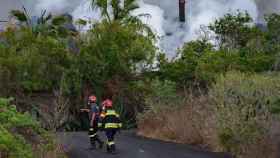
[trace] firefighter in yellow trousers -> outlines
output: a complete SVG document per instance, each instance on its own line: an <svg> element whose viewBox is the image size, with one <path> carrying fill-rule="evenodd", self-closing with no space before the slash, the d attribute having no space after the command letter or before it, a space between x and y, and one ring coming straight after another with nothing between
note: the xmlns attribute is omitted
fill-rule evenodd
<svg viewBox="0 0 280 158"><path fill-rule="evenodd" d="M122 124L120 120L119 115L113 108L113 104L111 100L106 100L105 104L106 110L105 116L102 120L102 128L103 128L107 138L107 152L110 153L115 154L116 152L116 146L114 140L115 134L122 128Z"/></svg>

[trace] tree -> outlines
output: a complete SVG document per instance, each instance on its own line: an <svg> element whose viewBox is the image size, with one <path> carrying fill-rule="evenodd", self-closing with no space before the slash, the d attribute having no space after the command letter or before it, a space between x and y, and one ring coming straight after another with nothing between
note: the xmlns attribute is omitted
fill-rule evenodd
<svg viewBox="0 0 280 158"><path fill-rule="evenodd" d="M252 24L252 19L248 13L239 12L235 15L227 13L224 17L217 20L212 24L208 27L216 34L216 38L220 48L231 49L238 49L246 46L251 36L252 30L250 24L251 22Z"/></svg>
<svg viewBox="0 0 280 158"><path fill-rule="evenodd" d="M213 51L213 45L208 42L209 41L202 40L198 40L196 41L192 41L184 44L184 46L180 49L179 50L176 58L175 58L170 62L163 57L161 57L159 62L160 74L161 78L163 78L180 83L184 83L180 86L184 86L196 80L196 70L200 59L207 53L211 51Z"/></svg>
<svg viewBox="0 0 280 158"><path fill-rule="evenodd" d="M271 14L273 15L268 16L265 18L267 23L267 33L266 35L267 45L266 47L268 52L271 53L278 53L280 49L280 15L276 14Z"/></svg>
<svg viewBox="0 0 280 158"><path fill-rule="evenodd" d="M280 33L280 15L276 14L272 14L272 15L266 17L267 26L266 39L265 46L265 50L268 54L275 55L275 61L276 59L273 69L276 70L280 70Z"/></svg>
<svg viewBox="0 0 280 158"><path fill-rule="evenodd" d="M114 0L110 1L106 0L91 0L92 2L92 6L94 7L96 6L100 8L103 16L105 16L108 21L110 22L114 20L120 20L129 17L130 15L129 16L130 11L131 11L138 8L137 3L136 5L136 0ZM112 8L112 15L109 13L108 9L109 7Z"/></svg>
<svg viewBox="0 0 280 158"><path fill-rule="evenodd" d="M59 86L62 75L65 70L69 66L70 60L72 55L68 51L67 46L61 41L50 36L42 36L34 34L30 28L21 28L17 30L9 30L3 33L3 37L6 42L5 46L0 42L0 65L1 69L0 74L2 80L3 90L1 86L1 92L5 92L7 90L12 90L17 93L22 90L31 92L36 91L52 90L54 88Z"/></svg>
<svg viewBox="0 0 280 158"><path fill-rule="evenodd" d="M146 29L140 28L134 24L121 25L118 21L112 23L104 22L97 24L95 28L89 32L89 40L83 48L79 57L80 71L85 72L83 75L84 81L89 81L94 87L99 86L103 87L110 80L114 80L114 78L128 81L133 79L136 74L146 70L147 66L153 62L154 56L156 49L154 45L154 36L146 36L141 33Z"/></svg>

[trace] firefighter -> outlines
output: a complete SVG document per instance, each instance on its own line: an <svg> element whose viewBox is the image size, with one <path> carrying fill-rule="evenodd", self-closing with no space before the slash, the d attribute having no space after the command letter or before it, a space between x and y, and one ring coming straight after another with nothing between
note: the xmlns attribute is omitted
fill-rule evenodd
<svg viewBox="0 0 280 158"><path fill-rule="evenodd" d="M98 131L98 125L100 112L99 107L96 102L97 100L96 96L93 95L89 97L88 102L89 109L81 109L81 111L84 111L89 113L90 122L89 135L91 145L91 149L96 149L96 141L99 145L99 148L102 149L103 147L104 142L100 139L97 133Z"/></svg>
<svg viewBox="0 0 280 158"><path fill-rule="evenodd" d="M117 153L116 152L116 146L114 140L115 134L121 129L122 125L122 124L120 120L119 116L115 110L113 109L113 105L111 100L108 100L105 102L106 112L105 116L102 121L102 125L106 135L107 139L107 152L113 154Z"/></svg>

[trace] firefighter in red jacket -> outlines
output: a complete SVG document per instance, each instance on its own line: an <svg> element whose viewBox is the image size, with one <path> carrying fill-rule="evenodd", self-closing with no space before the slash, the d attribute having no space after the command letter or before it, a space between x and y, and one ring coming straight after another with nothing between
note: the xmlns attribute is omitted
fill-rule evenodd
<svg viewBox="0 0 280 158"><path fill-rule="evenodd" d="M106 100L105 105L106 109L106 113L105 116L102 121L102 128L104 129L107 139L107 152L112 154L116 153L116 146L114 140L115 134L121 129L122 125L121 121L120 120L119 114L113 109L113 104L111 100Z"/></svg>

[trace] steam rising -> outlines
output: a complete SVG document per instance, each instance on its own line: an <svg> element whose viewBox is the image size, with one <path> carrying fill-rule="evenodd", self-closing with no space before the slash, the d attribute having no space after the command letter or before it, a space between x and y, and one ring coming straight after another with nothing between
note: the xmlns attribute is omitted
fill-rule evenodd
<svg viewBox="0 0 280 158"><path fill-rule="evenodd" d="M201 25L207 25L217 18L222 17L225 13L234 12L237 10L244 11L246 10L253 18L257 22L263 22L263 15L274 12L279 12L280 6L280 0L187 0L187 5L186 10L188 23L180 23L178 19L178 0L137 0L140 8L132 12L131 14L136 15L147 13L151 15L149 18L141 17L142 21L150 26L159 37L159 45L162 50L167 53L169 57L174 56L177 48L187 41L198 38L197 30L199 29ZM28 3L32 4L31 8L35 8L33 11L38 14L41 10L46 9L51 12L59 13L68 12L72 14L75 19L81 18L86 19L100 20L100 10L96 9L92 11L89 0L34 0ZM84 28L88 29L89 27Z"/></svg>
<svg viewBox="0 0 280 158"><path fill-rule="evenodd" d="M258 14L257 7L254 1L246 0L192 0L187 1L186 11L187 15L187 23L180 23L178 19L178 1L170 0L159 1L157 0L144 0L145 3L153 5L158 6L162 9L163 13L163 21L155 25L151 26L158 29L155 30L164 30L164 34L160 33L161 41L160 46L167 54L170 57L174 56L177 48L181 46L184 42L189 41L195 39L199 36L197 32L200 29L201 25L207 25L217 18L221 17L225 14L229 12L233 12L237 10L245 11L245 10L249 12L253 19L257 20ZM142 9L143 7L139 8ZM145 10L142 11L145 12Z"/></svg>

